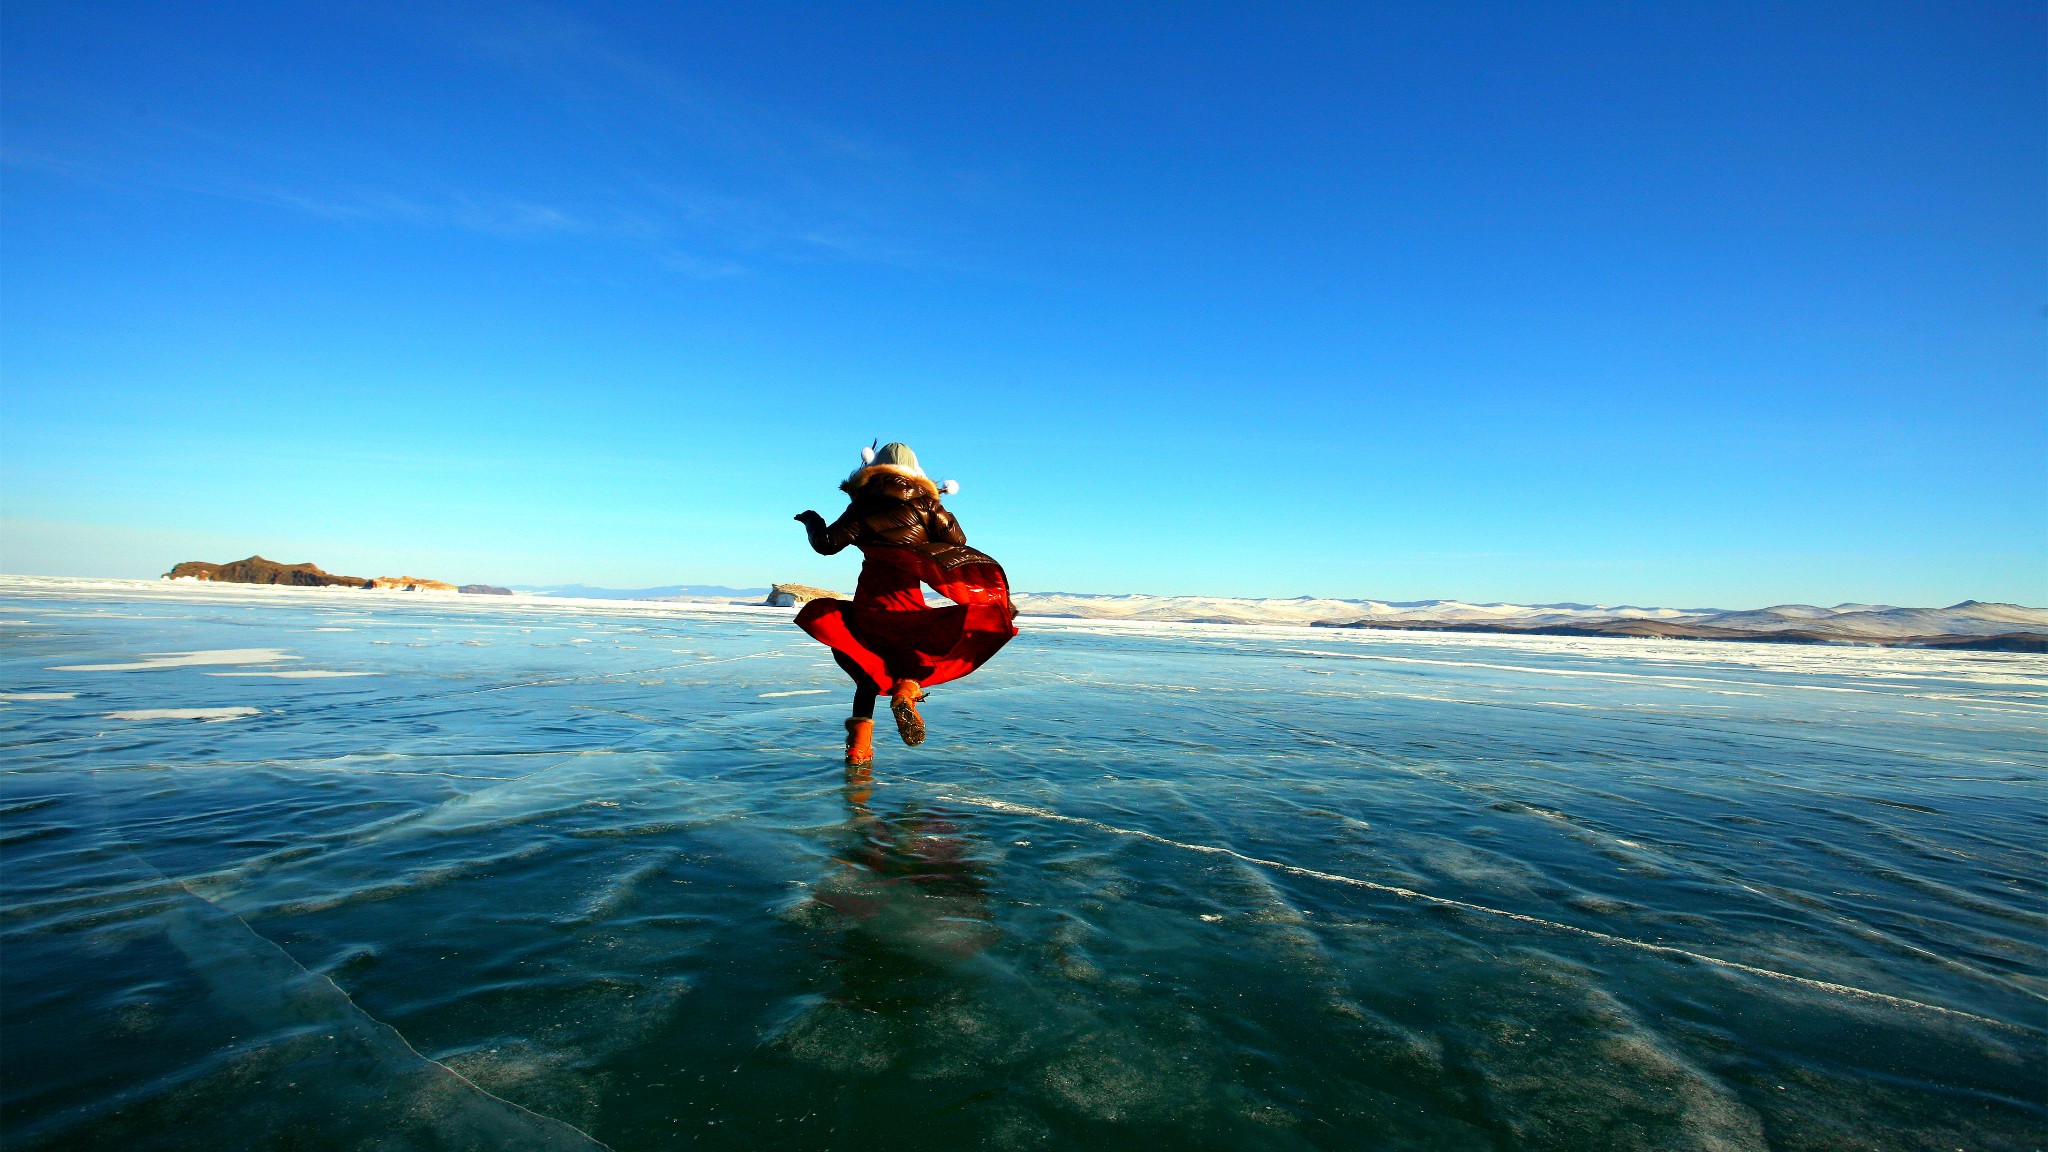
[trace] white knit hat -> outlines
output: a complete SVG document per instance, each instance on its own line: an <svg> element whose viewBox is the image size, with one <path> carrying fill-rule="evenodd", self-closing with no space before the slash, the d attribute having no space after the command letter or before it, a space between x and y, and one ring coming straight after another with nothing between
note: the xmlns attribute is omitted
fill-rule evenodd
<svg viewBox="0 0 2048 1152"><path fill-rule="evenodd" d="M876 448L872 446L861 449L864 466L885 465L901 469L922 478L929 479L919 464L915 452L907 445L900 442L892 442ZM942 494L950 495L958 492L961 488L956 480L947 480L938 486Z"/></svg>
<svg viewBox="0 0 2048 1152"><path fill-rule="evenodd" d="M863 449L863 458L868 464L893 466L921 477L926 476L919 464L915 453L909 446L900 442L891 442L881 446L879 450L873 448Z"/></svg>

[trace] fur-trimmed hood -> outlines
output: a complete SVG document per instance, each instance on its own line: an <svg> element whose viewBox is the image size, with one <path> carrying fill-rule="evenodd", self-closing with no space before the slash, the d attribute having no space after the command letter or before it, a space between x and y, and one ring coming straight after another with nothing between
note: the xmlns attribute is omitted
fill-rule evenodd
<svg viewBox="0 0 2048 1152"><path fill-rule="evenodd" d="M884 478L908 485L917 491L906 495L922 494L936 501L942 494L938 485L920 472L889 464L870 464L857 469L840 485L841 490L855 497L873 481Z"/></svg>
<svg viewBox="0 0 2048 1152"><path fill-rule="evenodd" d="M967 540L956 519L941 505L940 496L957 490L957 484L936 484L917 469L900 464L869 464L853 472L841 486L852 502L843 514L829 526L814 511L802 514L814 549L828 556L848 547L963 547Z"/></svg>

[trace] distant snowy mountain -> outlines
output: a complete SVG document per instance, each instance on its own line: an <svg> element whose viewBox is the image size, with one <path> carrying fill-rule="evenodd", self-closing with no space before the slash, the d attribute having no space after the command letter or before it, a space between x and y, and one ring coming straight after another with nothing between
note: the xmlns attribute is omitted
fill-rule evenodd
<svg viewBox="0 0 2048 1152"><path fill-rule="evenodd" d="M2048 609L1972 600L1937 609L1862 603L1832 605L1783 604L1754 609L1670 608L1629 605L1476 603L1458 600L1385 601L1324 598L1251 598L1045 592L1013 594L1022 615L1108 621L1196 623L1515 634L1862 644L2048 652ZM713 585L676 585L637 589L615 589L571 584L515 587L521 592L550 597L610 600L761 603L771 590Z"/></svg>
<svg viewBox="0 0 2048 1152"><path fill-rule="evenodd" d="M513 590L539 595L586 599L627 600L760 600L768 594L769 588L736 588L714 585L680 585L638 589L611 589L578 584L562 584L545 586L513 585Z"/></svg>
<svg viewBox="0 0 2048 1152"><path fill-rule="evenodd" d="M1302 625L1330 621L1345 621L1359 616L1365 602L1328 599L1244 599L1220 597L1131 595L1098 595L1059 593L1017 593L1012 599L1021 614L1092 619Z"/></svg>
<svg viewBox="0 0 2048 1152"><path fill-rule="evenodd" d="M1022 614L1104 620L1134 620L1509 633L1851 643L1986 648L2026 651L2048 651L2048 610L1973 600L1935 610L1849 602L1831 607L1791 604L1748 610L1651 608L1623 605L1473 603L1451 600L1401 602L1331 599L1249 599L1224 597L1021 593L1014 598Z"/></svg>
<svg viewBox="0 0 2048 1152"><path fill-rule="evenodd" d="M1616 619L1678 619L1713 610L1646 608L1631 606L1477 604L1453 600L1401 602L1315 598L1259 599L1190 596L1102 595L1063 593L1018 593L1013 599L1023 614L1095 619L1268 624L1346 624L1362 620L1388 624L1404 621L1496 623L1548 623Z"/></svg>
<svg viewBox="0 0 2048 1152"><path fill-rule="evenodd" d="M1879 605L1845 604L1826 609L1805 605L1784 605L1749 611L1716 613L1686 618L1689 623L1763 633L1797 630L1815 630L1857 639L1878 640L1925 636L1991 636L2017 632L2048 632L2048 610L2028 608L2017 605L1968 601L1940 609L1904 608Z"/></svg>

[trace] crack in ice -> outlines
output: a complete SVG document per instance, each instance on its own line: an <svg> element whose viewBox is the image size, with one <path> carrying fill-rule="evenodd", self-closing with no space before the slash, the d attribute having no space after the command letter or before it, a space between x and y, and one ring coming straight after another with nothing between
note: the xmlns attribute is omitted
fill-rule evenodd
<svg viewBox="0 0 2048 1152"><path fill-rule="evenodd" d="M1023 804L966 794L940 793L935 798L996 811L1083 826L1198 853L1223 856L1294 875L1370 890L1404 899L1476 913L1652 953L1676 957L1839 995L1954 1017L2021 1034L2033 1034L2034 1028L1966 1011L1863 988L1778 971L1672 946L1643 941L1548 919L1377 882L1254 856L1231 848L1180 841L1141 829L1132 829Z"/></svg>

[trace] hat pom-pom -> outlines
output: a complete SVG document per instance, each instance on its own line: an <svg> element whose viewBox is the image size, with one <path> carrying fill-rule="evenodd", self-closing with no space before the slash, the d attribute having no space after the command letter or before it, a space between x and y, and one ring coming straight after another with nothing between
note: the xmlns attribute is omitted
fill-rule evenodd
<svg viewBox="0 0 2048 1152"><path fill-rule="evenodd" d="M940 491L945 495L952 495L957 494L960 490L960 483L956 480L949 479L942 482L939 486Z"/></svg>
<svg viewBox="0 0 2048 1152"><path fill-rule="evenodd" d="M876 450L871 446L864 446L861 450L861 455L864 465L872 465L876 457Z"/></svg>

